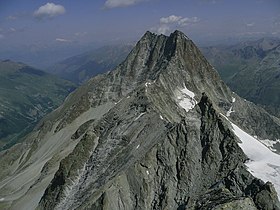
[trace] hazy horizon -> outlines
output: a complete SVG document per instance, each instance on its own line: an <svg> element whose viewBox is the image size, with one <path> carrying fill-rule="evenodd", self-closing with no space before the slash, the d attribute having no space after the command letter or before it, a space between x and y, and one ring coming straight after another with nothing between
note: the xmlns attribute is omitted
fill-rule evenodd
<svg viewBox="0 0 280 210"><path fill-rule="evenodd" d="M14 0L8 1L0 0L0 59L15 59L35 65L41 62L43 66L64 58L106 45L122 43L135 42L148 30L160 34L160 33L168 35L177 28L200 45L229 44L240 41L268 37L280 37L280 2L276 0L249 0L245 1L239 0L234 1L226 0L123 0L92 1L88 0L81 1L67 0L59 0L51 1L39 0L35 1L29 0Z"/></svg>

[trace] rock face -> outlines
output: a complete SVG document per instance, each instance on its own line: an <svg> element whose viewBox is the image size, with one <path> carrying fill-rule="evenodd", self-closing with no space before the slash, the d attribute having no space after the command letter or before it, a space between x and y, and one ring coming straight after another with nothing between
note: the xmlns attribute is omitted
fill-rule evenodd
<svg viewBox="0 0 280 210"><path fill-rule="evenodd" d="M272 117L264 111L233 94L221 80L217 73L202 55L192 41L179 31L175 31L169 37L162 35L158 36L149 32L145 34L123 63L111 72L94 78L74 92L60 109L53 113L43 121L39 131L33 133L26 141L22 163L15 171L5 171L10 176L27 173L35 164L39 173L30 183L26 190L18 190L18 199L0 194L7 201L5 205L15 210L19 205L23 209L136 209L216 209L279 209L279 202L273 185L269 182L265 183L251 175L244 164L247 158L238 144L238 140L232 131L230 123L222 114L227 115L231 106L235 110L227 116L248 132L264 137L276 137L280 131L279 119ZM6 184L4 189L8 192L11 184ZM8 153L1 158L9 159ZM44 152L44 157L35 156ZM46 147L52 140L51 148ZM24 203L29 199L29 204Z"/></svg>

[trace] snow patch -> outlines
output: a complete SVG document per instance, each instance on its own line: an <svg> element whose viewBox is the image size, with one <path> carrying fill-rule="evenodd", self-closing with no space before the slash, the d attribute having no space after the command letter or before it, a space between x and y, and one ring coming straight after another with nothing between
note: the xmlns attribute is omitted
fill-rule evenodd
<svg viewBox="0 0 280 210"><path fill-rule="evenodd" d="M180 91L182 92L189 96L189 97L194 98L195 96L194 92L193 92L189 90L185 87L185 88Z"/></svg>
<svg viewBox="0 0 280 210"><path fill-rule="evenodd" d="M140 145L137 145L136 149L138 149Z"/></svg>
<svg viewBox="0 0 280 210"><path fill-rule="evenodd" d="M149 87L147 86L152 84L150 82L146 82L145 85L145 87Z"/></svg>
<svg viewBox="0 0 280 210"><path fill-rule="evenodd" d="M235 112L233 111L233 107L231 106L229 110L227 111L226 116L229 117L230 117L231 113Z"/></svg>
<svg viewBox="0 0 280 210"><path fill-rule="evenodd" d="M162 115L160 115L160 119L162 119L163 121L164 117L163 119Z"/></svg>
<svg viewBox="0 0 280 210"><path fill-rule="evenodd" d="M251 173L256 177L261 179L266 182L267 181L272 182L278 194L279 199L280 197L280 155L277 154L268 149L266 146L252 136L248 134L241 129L236 125L230 122L233 127L233 130L236 136L240 139L242 143L239 143L239 145L250 160L246 165Z"/></svg>
<svg viewBox="0 0 280 210"><path fill-rule="evenodd" d="M147 92L148 85L152 85L151 84L150 82L146 82L145 84L146 90L145 88L145 92Z"/></svg>
<svg viewBox="0 0 280 210"><path fill-rule="evenodd" d="M232 97L232 102L233 104L236 100L236 98Z"/></svg>
<svg viewBox="0 0 280 210"><path fill-rule="evenodd" d="M149 175L149 171L147 169L146 171L147 175Z"/></svg>
<svg viewBox="0 0 280 210"><path fill-rule="evenodd" d="M194 97L196 97L195 96L194 92L191 91L185 87L185 88L178 91L176 95L178 104L188 112L190 110L194 108L197 103L197 102Z"/></svg>

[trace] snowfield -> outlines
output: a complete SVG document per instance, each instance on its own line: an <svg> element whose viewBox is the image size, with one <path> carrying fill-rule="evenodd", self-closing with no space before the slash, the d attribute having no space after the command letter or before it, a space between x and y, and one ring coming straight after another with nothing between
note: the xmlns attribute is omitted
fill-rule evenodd
<svg viewBox="0 0 280 210"><path fill-rule="evenodd" d="M270 181L274 186L278 194L279 199L280 197L280 155L273 152L263 144L255 138L245 132L233 123L231 123L234 132L237 137L243 142L238 144L250 160L246 165L251 173L256 177L265 181Z"/></svg>

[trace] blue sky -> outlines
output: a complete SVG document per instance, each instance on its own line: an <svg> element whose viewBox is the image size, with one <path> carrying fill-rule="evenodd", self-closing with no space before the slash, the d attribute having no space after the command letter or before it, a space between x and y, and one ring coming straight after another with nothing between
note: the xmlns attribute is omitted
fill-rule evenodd
<svg viewBox="0 0 280 210"><path fill-rule="evenodd" d="M206 43L210 43L214 41L236 40L253 37L276 36L280 37L280 0L103 0L12 0L0 0L0 42L2 49L11 48L34 46L45 48L66 45L99 45L118 42L128 42L137 40L148 30L158 33L168 34L176 29L183 31L188 36L196 42Z"/></svg>

